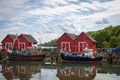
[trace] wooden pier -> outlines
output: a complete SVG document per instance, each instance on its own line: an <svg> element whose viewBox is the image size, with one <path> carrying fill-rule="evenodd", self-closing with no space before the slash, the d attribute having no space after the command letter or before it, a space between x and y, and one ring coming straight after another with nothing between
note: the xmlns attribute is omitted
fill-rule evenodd
<svg viewBox="0 0 120 80"><path fill-rule="evenodd" d="M107 53L101 52L103 53L95 53L95 55L100 56L104 57L103 58L102 62L103 60L103 63L112 64L120 64L120 54L112 53Z"/></svg>
<svg viewBox="0 0 120 80"><path fill-rule="evenodd" d="M106 52L108 51L104 50L100 52L98 51L95 53L93 54L97 56L102 56L103 58L103 63L108 64L120 64L120 53L110 52ZM51 51L46 53L44 54L46 54L45 59L44 61L47 62L54 62L61 63L61 56L60 52L56 51L58 52ZM0 52L1 54L1 59L4 59L6 55L5 56L5 52Z"/></svg>
<svg viewBox="0 0 120 80"><path fill-rule="evenodd" d="M102 62L103 60L103 63L108 64L120 64L120 54L113 53L109 54L110 53L95 53L95 55L100 56L104 57L103 58ZM52 53L46 53L45 62L56 62L60 63L61 61L61 57L60 53L56 53L50 52Z"/></svg>
<svg viewBox="0 0 120 80"><path fill-rule="evenodd" d="M48 53L46 53L45 62L61 62L61 58L60 53L52 52Z"/></svg>

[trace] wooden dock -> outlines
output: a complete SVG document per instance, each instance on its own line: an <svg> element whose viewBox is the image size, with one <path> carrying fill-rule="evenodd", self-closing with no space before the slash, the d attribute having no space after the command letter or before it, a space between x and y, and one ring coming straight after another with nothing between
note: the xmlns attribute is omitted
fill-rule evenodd
<svg viewBox="0 0 120 80"><path fill-rule="evenodd" d="M103 57L103 63L108 64L120 64L120 53L116 54L118 53L110 52L103 51L101 52L97 52L93 54L95 55L99 56L98 55ZM45 60L43 61L48 62L54 62L61 63L61 57L60 52L54 52L50 51L52 52L47 52L45 58ZM0 52L1 54L1 59L4 59L6 55L5 56L5 52Z"/></svg>
<svg viewBox="0 0 120 80"><path fill-rule="evenodd" d="M46 53L45 60L45 62L61 62L61 58L60 53L52 52L48 53Z"/></svg>
<svg viewBox="0 0 120 80"><path fill-rule="evenodd" d="M113 53L109 54L111 53L95 53L96 56L102 56L103 57L103 61L102 59L103 63L108 64L120 64L120 54ZM50 52L52 53L46 53L45 62L56 62L60 63L61 61L61 57L60 53Z"/></svg>
<svg viewBox="0 0 120 80"><path fill-rule="evenodd" d="M98 53L96 54L103 57L103 61L102 59L103 63L114 64L120 64L120 54L112 53L107 53L101 52L103 53Z"/></svg>

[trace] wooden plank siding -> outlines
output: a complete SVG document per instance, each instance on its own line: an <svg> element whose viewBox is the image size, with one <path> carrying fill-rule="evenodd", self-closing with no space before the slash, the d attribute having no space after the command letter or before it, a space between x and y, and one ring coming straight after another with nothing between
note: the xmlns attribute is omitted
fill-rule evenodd
<svg viewBox="0 0 120 80"><path fill-rule="evenodd" d="M77 36L78 35L73 35L69 33L64 33L57 41L57 47L67 51L76 52L82 52L83 50L84 48L85 50L85 47L92 49L94 50L92 51L96 51L96 42L92 37L87 34L83 32L81 34Z"/></svg>
<svg viewBox="0 0 120 80"><path fill-rule="evenodd" d="M2 41L2 47L3 49L7 49L12 48L10 49L17 48L21 50L24 50L29 47L32 47L34 45L32 44L37 44L37 41L31 36L33 35L27 34L22 34L18 36L19 35L12 34L8 34Z"/></svg>

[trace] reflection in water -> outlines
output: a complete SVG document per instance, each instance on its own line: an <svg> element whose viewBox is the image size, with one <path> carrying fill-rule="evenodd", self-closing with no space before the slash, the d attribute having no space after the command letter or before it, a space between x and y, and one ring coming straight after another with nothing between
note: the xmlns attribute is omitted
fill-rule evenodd
<svg viewBox="0 0 120 80"><path fill-rule="evenodd" d="M27 80L28 80L33 76L31 75L35 75L37 73L41 73L41 70L42 66L38 64L39 65L17 65L13 64L11 65L2 65L2 72L1 70L2 73L5 78L5 79L9 80L14 79Z"/></svg>
<svg viewBox="0 0 120 80"><path fill-rule="evenodd" d="M96 70L95 66L91 66L85 67L78 66L76 67L66 67L62 69L58 69L57 72L57 76L58 76L60 80L92 80L96 75Z"/></svg>
<svg viewBox="0 0 120 80"><path fill-rule="evenodd" d="M0 72L1 70L0 76L0 80L119 80L120 78L120 65L115 67L112 66L114 65L105 65L107 66L101 65L96 65L91 64L89 65L83 64L79 64L69 63L71 64L64 63L58 64L44 63L36 62L38 63L34 62L32 63L31 61L30 63L26 62L28 63L24 62L26 63L20 62L13 62L15 63L11 62L13 63L0 64Z"/></svg>

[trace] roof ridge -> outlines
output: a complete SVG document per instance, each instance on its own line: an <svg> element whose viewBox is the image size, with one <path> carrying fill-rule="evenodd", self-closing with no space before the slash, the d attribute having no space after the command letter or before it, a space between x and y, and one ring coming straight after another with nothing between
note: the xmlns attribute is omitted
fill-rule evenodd
<svg viewBox="0 0 120 80"><path fill-rule="evenodd" d="M94 42L95 42L97 41L88 34L89 33L81 32L83 33L91 40Z"/></svg>
<svg viewBox="0 0 120 80"><path fill-rule="evenodd" d="M65 33L72 39L74 40L79 36L73 33Z"/></svg>
<svg viewBox="0 0 120 80"><path fill-rule="evenodd" d="M30 42L37 43L37 42L31 34L20 34L24 36L26 40Z"/></svg>
<svg viewBox="0 0 120 80"><path fill-rule="evenodd" d="M14 41L18 36L19 35L13 34L8 34Z"/></svg>

